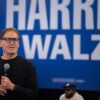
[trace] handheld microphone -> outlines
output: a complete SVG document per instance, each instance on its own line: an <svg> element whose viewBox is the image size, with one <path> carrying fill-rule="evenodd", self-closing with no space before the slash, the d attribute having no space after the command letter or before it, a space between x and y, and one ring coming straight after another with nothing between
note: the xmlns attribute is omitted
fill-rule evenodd
<svg viewBox="0 0 100 100"><path fill-rule="evenodd" d="M7 71L9 70L10 66L10 64L6 63L4 65L4 75L7 76Z"/></svg>

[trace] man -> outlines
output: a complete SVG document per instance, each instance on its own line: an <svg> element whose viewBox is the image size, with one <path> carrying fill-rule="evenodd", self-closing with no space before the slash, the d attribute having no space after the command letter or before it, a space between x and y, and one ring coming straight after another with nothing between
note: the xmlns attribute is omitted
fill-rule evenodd
<svg viewBox="0 0 100 100"><path fill-rule="evenodd" d="M84 100L83 96L79 94L76 90L76 88L74 84L66 84L64 87L65 93L64 91L64 95L63 93L59 98L59 100Z"/></svg>
<svg viewBox="0 0 100 100"><path fill-rule="evenodd" d="M36 71L34 65L29 61L23 58L17 54L18 49L19 47L20 35L18 31L14 28L7 28L3 30L0 35L0 41L2 49L3 54L2 55L0 58L0 100L31 100L36 100L37 98L37 93L38 89L37 80Z"/></svg>

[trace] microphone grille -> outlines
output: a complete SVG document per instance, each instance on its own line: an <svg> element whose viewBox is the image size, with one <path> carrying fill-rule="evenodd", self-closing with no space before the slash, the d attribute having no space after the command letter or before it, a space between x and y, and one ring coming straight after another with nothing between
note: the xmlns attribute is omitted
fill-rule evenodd
<svg viewBox="0 0 100 100"><path fill-rule="evenodd" d="M5 72L10 68L10 64L6 63L5 62L4 67Z"/></svg>

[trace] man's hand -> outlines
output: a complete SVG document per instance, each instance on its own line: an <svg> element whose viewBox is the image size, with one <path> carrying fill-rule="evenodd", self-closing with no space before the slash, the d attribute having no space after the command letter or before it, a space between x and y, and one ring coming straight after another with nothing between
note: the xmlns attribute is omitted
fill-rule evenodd
<svg viewBox="0 0 100 100"><path fill-rule="evenodd" d="M0 85L0 95L5 96L5 95L7 92L7 90L5 89L3 89L5 88Z"/></svg>
<svg viewBox="0 0 100 100"><path fill-rule="evenodd" d="M2 76L1 79L1 85L4 89L13 91L15 87L15 84L11 82L11 81L8 77L4 76Z"/></svg>

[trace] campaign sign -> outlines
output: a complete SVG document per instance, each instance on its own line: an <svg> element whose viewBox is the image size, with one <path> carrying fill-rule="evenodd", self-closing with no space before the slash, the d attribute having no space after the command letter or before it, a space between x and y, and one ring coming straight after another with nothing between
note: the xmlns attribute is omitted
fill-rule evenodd
<svg viewBox="0 0 100 100"><path fill-rule="evenodd" d="M19 49L18 54L33 62L36 68L38 78L39 88L43 88L60 89L64 85L67 83L74 83L80 91L81 90L93 90L100 91L100 0L0 0L0 32L5 28L10 27L14 27L20 32L21 36L20 46ZM0 48L0 56L2 52Z"/></svg>

